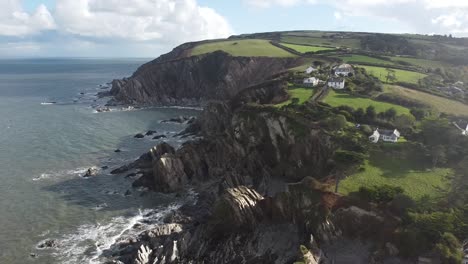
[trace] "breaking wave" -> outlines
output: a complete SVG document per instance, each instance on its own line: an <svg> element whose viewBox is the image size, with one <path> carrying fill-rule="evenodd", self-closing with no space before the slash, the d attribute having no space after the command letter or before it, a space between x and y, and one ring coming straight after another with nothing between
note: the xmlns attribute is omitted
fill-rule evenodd
<svg viewBox="0 0 468 264"><path fill-rule="evenodd" d="M87 263L92 264L105 262L106 260L102 253L111 249L113 245L125 240L136 237L145 230L149 230L163 223L163 219L171 212L178 209L187 202L196 202L196 193L190 190L187 196L180 201L173 203L166 207L157 209L153 209L139 210L130 216L120 216L112 218L110 221L105 221L105 224L100 223L94 224L88 224L80 226L75 233L66 235L56 240L58 246L53 256L57 258L60 263L68 264L77 263Z"/></svg>

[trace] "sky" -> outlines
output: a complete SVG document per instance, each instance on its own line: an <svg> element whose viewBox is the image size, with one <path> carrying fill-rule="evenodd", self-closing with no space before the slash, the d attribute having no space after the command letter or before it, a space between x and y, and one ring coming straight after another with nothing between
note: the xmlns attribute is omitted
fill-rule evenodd
<svg viewBox="0 0 468 264"><path fill-rule="evenodd" d="M355 31L395 33L450 34L460 37L468 36L468 0L265 0L0 0L0 58L29 57L136 57L153 58L169 51L176 46L185 42L227 37L236 34L275 31L302 30Z"/></svg>

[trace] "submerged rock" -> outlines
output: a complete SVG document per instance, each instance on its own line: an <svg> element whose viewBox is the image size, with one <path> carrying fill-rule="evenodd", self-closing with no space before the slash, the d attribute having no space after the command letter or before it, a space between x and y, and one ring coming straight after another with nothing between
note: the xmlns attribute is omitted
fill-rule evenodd
<svg viewBox="0 0 468 264"><path fill-rule="evenodd" d="M37 245L37 248L41 249L54 248L58 246L57 242L53 239L47 239L41 242Z"/></svg>
<svg viewBox="0 0 468 264"><path fill-rule="evenodd" d="M109 112L112 110L108 107L106 106L104 107L98 107L97 106L96 111L100 113L103 112Z"/></svg>
<svg viewBox="0 0 468 264"><path fill-rule="evenodd" d="M156 133L158 132L154 130L148 130L145 135L147 136L151 136L155 134Z"/></svg>
<svg viewBox="0 0 468 264"><path fill-rule="evenodd" d="M134 138L140 139L146 137L141 133L139 133L135 135Z"/></svg>
<svg viewBox="0 0 468 264"><path fill-rule="evenodd" d="M167 138L167 136L165 135L158 135L154 137L153 136L153 140L159 140L157 139Z"/></svg>
<svg viewBox="0 0 468 264"><path fill-rule="evenodd" d="M93 167L88 169L83 177L88 178L88 177L92 177L97 175L99 171L97 168Z"/></svg>
<svg viewBox="0 0 468 264"><path fill-rule="evenodd" d="M117 149L113 152L118 153L122 152L122 150L121 149Z"/></svg>

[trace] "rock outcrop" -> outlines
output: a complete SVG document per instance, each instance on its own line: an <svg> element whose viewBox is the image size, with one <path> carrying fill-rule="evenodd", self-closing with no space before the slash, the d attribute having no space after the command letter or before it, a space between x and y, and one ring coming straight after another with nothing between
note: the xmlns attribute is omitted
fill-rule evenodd
<svg viewBox="0 0 468 264"><path fill-rule="evenodd" d="M238 92L247 87L269 80L272 76L289 68L296 66L300 63L300 59L288 58L244 57L234 57L222 51L218 51L208 54L176 59L166 56L170 60L160 59L141 66L130 78L113 81L110 94L114 97L115 102L126 104L161 105L198 105L209 100L227 100L234 97Z"/></svg>

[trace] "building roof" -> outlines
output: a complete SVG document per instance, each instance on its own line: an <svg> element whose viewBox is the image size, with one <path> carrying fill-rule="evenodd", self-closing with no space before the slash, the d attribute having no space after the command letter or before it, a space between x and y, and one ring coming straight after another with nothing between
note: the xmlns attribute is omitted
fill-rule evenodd
<svg viewBox="0 0 468 264"><path fill-rule="evenodd" d="M399 131L395 129L396 130L389 130L379 129L378 131L381 135L386 136L390 136L397 135L395 136L400 137L400 135Z"/></svg>
<svg viewBox="0 0 468 264"><path fill-rule="evenodd" d="M349 64L342 64L338 66L335 69L335 71L341 72L345 72L346 70L346 72L353 71L353 67Z"/></svg>
<svg viewBox="0 0 468 264"><path fill-rule="evenodd" d="M329 79L328 82L344 82L344 78L337 77L333 77Z"/></svg>

